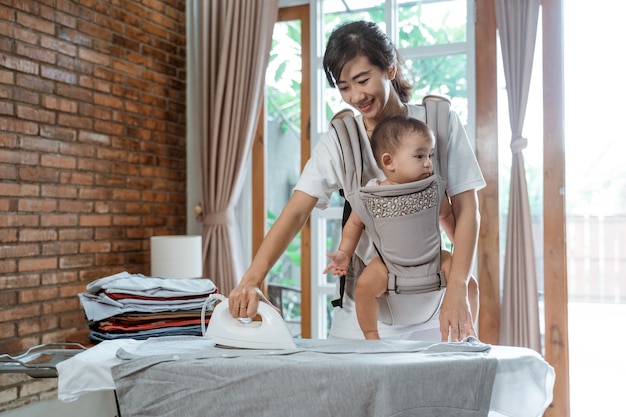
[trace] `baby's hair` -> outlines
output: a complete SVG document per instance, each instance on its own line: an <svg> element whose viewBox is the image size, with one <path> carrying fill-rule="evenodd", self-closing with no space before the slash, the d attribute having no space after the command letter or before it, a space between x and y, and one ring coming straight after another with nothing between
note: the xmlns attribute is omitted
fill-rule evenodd
<svg viewBox="0 0 626 417"><path fill-rule="evenodd" d="M434 146L435 142L434 133L426 123L414 118L403 115L394 115L386 118L375 127L370 140L373 155L378 165L382 170L382 156L384 153L395 154L402 144L402 140L407 133L413 132L423 137L430 137Z"/></svg>

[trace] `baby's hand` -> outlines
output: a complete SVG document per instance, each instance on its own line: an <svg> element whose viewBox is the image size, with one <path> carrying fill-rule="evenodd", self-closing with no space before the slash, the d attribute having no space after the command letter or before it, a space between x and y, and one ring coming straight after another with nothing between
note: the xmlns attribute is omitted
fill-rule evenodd
<svg viewBox="0 0 626 417"><path fill-rule="evenodd" d="M350 257L346 253L339 249L336 253L328 253L327 256L332 260L324 270L322 274L326 274L330 270L335 275L339 276L346 275L350 262Z"/></svg>

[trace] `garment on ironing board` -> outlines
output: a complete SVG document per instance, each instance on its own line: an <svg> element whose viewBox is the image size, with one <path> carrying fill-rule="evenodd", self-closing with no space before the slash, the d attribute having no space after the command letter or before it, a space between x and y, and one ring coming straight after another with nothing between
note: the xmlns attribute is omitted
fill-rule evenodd
<svg viewBox="0 0 626 417"><path fill-rule="evenodd" d="M359 135L353 116L345 115L332 121L340 141L345 163L344 195L354 212L364 225L364 230L376 248L379 255L389 272L387 290L379 299L380 306L379 321L389 324L413 324L428 321L438 310L444 293L445 277L440 269L441 239L439 228L439 209L445 193L446 179L441 174L446 172L445 162L441 164L439 148L446 149L439 139L435 151L434 174L427 178L404 184L362 186L362 154Z"/></svg>

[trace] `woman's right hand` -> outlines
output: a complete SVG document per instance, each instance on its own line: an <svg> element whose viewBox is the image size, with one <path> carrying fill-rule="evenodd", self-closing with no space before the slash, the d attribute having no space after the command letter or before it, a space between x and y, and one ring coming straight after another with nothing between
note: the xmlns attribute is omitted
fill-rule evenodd
<svg viewBox="0 0 626 417"><path fill-rule="evenodd" d="M280 309L272 304L257 286L246 284L242 281L237 287L232 290L228 298L229 306L229 310L234 318L253 318L256 316L259 302L264 302L281 314Z"/></svg>

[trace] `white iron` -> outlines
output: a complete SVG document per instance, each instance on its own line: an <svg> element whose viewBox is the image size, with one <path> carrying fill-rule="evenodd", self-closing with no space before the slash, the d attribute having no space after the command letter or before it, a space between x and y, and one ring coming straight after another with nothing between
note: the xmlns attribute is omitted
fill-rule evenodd
<svg viewBox="0 0 626 417"><path fill-rule="evenodd" d="M221 294L213 304L213 310L206 331L203 324L203 335L211 339L219 346L249 349L295 349L296 345L282 317L274 309L261 300L258 304L258 314L261 318L261 321L246 320L233 318L228 308L228 299Z"/></svg>

